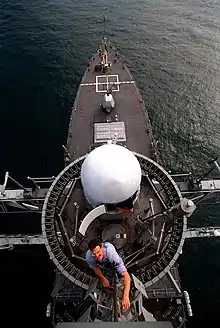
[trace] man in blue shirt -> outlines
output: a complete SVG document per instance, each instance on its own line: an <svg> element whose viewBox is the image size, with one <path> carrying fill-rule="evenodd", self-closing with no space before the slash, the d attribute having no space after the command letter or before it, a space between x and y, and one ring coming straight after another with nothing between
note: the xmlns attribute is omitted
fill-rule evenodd
<svg viewBox="0 0 220 328"><path fill-rule="evenodd" d="M105 271L107 276L111 279L110 274L113 278L113 268L115 268L120 275L124 278L124 290L122 299L121 304L122 302L122 309L126 311L130 306L129 294L130 292L130 277L124 264L122 259L118 254L115 248L111 243L107 242L102 243L99 239L92 239L88 245L89 249L86 254L86 260L90 268L93 269L96 274L100 279L104 287L111 288L109 280L105 277L100 268L101 268Z"/></svg>

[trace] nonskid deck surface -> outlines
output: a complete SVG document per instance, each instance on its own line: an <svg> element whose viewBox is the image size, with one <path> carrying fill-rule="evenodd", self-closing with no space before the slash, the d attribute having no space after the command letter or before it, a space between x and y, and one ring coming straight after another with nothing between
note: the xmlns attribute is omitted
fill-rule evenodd
<svg viewBox="0 0 220 328"><path fill-rule="evenodd" d="M141 96L139 90L134 81L129 70L116 50L113 47L109 49L108 59L112 64L110 69L107 74L100 72L95 72L95 65L99 64L100 60L98 53L92 57L90 69L86 70L79 87L73 108L70 123L67 144L68 151L72 160L89 152L91 147L95 147L105 142L95 144L94 133L94 124L104 122L124 122L126 136L126 140L118 143L124 145L129 149L152 158L152 136L150 122ZM110 114L104 112L100 105L107 90L107 88L111 88L116 105Z"/></svg>

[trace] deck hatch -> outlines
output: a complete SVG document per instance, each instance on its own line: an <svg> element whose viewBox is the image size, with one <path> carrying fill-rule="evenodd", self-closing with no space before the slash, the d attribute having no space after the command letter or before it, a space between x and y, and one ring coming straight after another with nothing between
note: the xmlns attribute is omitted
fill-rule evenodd
<svg viewBox="0 0 220 328"><path fill-rule="evenodd" d="M94 141L95 143L106 142L109 140L114 139L116 134L117 134L117 141L126 141L125 125L124 122L113 122L109 123L95 123L94 126Z"/></svg>

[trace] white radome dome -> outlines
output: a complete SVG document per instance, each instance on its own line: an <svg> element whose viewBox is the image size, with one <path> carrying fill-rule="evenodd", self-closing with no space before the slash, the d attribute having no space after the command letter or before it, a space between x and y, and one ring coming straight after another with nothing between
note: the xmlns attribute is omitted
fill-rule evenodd
<svg viewBox="0 0 220 328"><path fill-rule="evenodd" d="M124 201L133 195L139 188L141 181L141 168L137 159L133 153L124 147L114 144L106 144L96 148L91 152L90 152L84 161L81 170L81 179L85 196L89 203L94 206L101 204L109 204L118 203Z"/></svg>
<svg viewBox="0 0 220 328"><path fill-rule="evenodd" d="M219 229L215 229L214 232L214 236L219 237L220 235L220 230Z"/></svg>

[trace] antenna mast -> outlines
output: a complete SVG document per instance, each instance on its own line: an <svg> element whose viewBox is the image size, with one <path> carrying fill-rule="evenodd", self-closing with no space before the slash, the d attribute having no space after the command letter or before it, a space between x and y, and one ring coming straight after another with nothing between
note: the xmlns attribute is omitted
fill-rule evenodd
<svg viewBox="0 0 220 328"><path fill-rule="evenodd" d="M104 37L106 37L106 19L104 14L103 16L104 30Z"/></svg>

